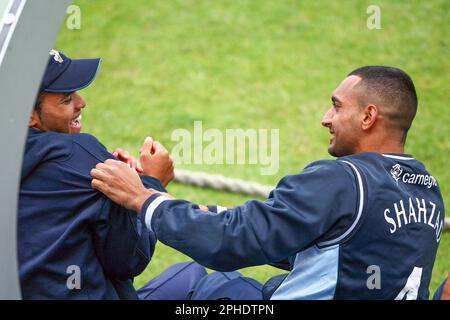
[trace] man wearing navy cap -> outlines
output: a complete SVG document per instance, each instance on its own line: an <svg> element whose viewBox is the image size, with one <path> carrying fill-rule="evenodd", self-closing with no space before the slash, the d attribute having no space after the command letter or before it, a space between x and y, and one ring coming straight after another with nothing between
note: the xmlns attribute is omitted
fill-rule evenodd
<svg viewBox="0 0 450 320"><path fill-rule="evenodd" d="M88 59L72 60L55 50L51 50L48 65L40 86L40 92L29 125L29 127L44 131L52 131L64 133L79 133L81 128L81 111L86 105L85 101L76 92L88 86L94 80L100 66L101 59ZM69 106L66 108L58 107L62 105Z"/></svg>
<svg viewBox="0 0 450 320"><path fill-rule="evenodd" d="M81 133L81 113L87 104L77 92L86 87L94 80L100 65L101 59L89 59L73 60L52 49L30 122L22 168L18 214L18 260L22 295L24 299L138 299L131 280L144 270L152 256L156 240L152 232L147 230L133 212L115 204L91 187L89 171L100 161L115 158L95 137ZM173 176L173 163L167 152L161 144L154 142L154 151L148 161L150 165L145 171L139 170L134 160L121 150L115 154L141 173L141 179L146 186L162 191Z"/></svg>

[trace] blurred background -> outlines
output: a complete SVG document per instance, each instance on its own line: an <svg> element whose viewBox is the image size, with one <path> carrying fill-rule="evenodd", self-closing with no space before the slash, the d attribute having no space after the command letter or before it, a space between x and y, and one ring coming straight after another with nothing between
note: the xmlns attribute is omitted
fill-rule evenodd
<svg viewBox="0 0 450 320"><path fill-rule="evenodd" d="M54 47L73 58L103 57L103 63L94 85L80 92L89 104L83 114L83 131L95 135L110 150L120 146L136 156L145 137L150 136L161 141L170 151L176 144L171 138L172 131L182 127L193 133L194 121L202 121L203 129L216 128L222 131L235 128L280 129L280 169L276 175L262 176L258 165L181 165L176 168L207 172L274 185L285 175L299 172L313 160L330 158L327 152L330 133L319 124L323 115L330 106L330 94L351 70L364 65L390 65L402 68L413 78L419 98L419 110L409 134L405 152L424 162L439 182L445 205L449 208L450 172L447 167L450 150L449 128L450 116L446 106L449 102L449 60L450 2L443 0L415 1L408 0L384 1L349 0L345 1L321 0L312 1L288 0L209 0L136 0L130 1L76 0L72 3L80 7L81 29L71 29L65 22ZM167 189L175 195L198 203L234 206L251 198L246 196L172 183ZM137 288L174 263L191 259L159 243L147 270L134 281ZM430 292L434 291L450 270L450 233L443 234L434 270ZM268 266L257 266L240 271L262 282L283 271ZM371 15L366 9L375 3L381 10L381 29L369 29L366 24Z"/></svg>

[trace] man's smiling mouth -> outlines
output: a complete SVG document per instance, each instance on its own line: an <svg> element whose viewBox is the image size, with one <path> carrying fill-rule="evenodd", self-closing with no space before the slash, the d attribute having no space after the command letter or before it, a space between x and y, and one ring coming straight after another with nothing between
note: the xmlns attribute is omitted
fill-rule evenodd
<svg viewBox="0 0 450 320"><path fill-rule="evenodd" d="M330 131L330 145L333 141L335 136L334 134L335 132L334 131Z"/></svg>
<svg viewBox="0 0 450 320"><path fill-rule="evenodd" d="M80 114L79 113L78 117L74 118L70 123L70 126L73 128L77 129L81 128L81 123L82 115Z"/></svg>

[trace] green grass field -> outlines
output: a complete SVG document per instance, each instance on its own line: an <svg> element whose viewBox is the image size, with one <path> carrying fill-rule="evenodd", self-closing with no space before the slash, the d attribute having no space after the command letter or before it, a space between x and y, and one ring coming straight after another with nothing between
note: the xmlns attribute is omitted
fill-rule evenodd
<svg viewBox="0 0 450 320"><path fill-rule="evenodd" d="M198 170L275 185L282 176L297 172L314 160L327 158L328 131L321 127L320 120L330 105L330 94L348 72L362 65L392 65L405 69L414 79L419 97L419 110L408 139L406 151L424 162L429 170L439 180L446 207L449 208L450 172L447 168L447 157L450 153L449 125L450 117L445 106L449 101L449 51L450 3L445 0L415 1L376 1L381 9L381 30L368 30L366 8L374 1L334 1L330 0L304 1L232 1L163 1L135 0L131 1L77 0L75 4L81 6L81 30L62 29L55 47L72 57L103 57L103 63L95 84L82 92L89 104L83 116L84 131L95 135L110 149L120 146L136 154L145 136L149 135L163 142L170 150L174 145L170 134L179 127L192 131L194 120L202 120L204 128L257 128L280 129L280 170L276 175L262 176L257 165L183 165L178 167ZM250 197L175 184L168 188L176 196L201 203L217 203L228 206L237 205ZM159 243L154 256L147 269L136 281L137 288L172 264L189 258ZM450 270L450 233L442 237L431 285L432 293ZM242 270L247 275L263 281L280 272L272 267L260 266Z"/></svg>

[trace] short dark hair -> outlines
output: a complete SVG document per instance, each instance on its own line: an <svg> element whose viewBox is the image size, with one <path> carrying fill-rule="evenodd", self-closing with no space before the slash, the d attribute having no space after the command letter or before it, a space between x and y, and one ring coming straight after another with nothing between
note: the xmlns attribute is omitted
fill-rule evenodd
<svg viewBox="0 0 450 320"><path fill-rule="evenodd" d="M348 74L348 76L355 75L362 79L358 86L362 85L365 92L364 103L372 103L365 98L374 98L383 104L385 107L383 111L386 115L389 127L395 130L399 130L403 133L402 142L405 142L407 133L410 128L417 111L418 101L414 84L410 76L405 72L399 68L383 66L366 66L354 70Z"/></svg>
<svg viewBox="0 0 450 320"><path fill-rule="evenodd" d="M44 97L46 93L45 91L40 91L42 92L39 92L36 98L35 105L34 103L34 108L33 110L37 112L39 114L41 110L41 106L43 98Z"/></svg>

